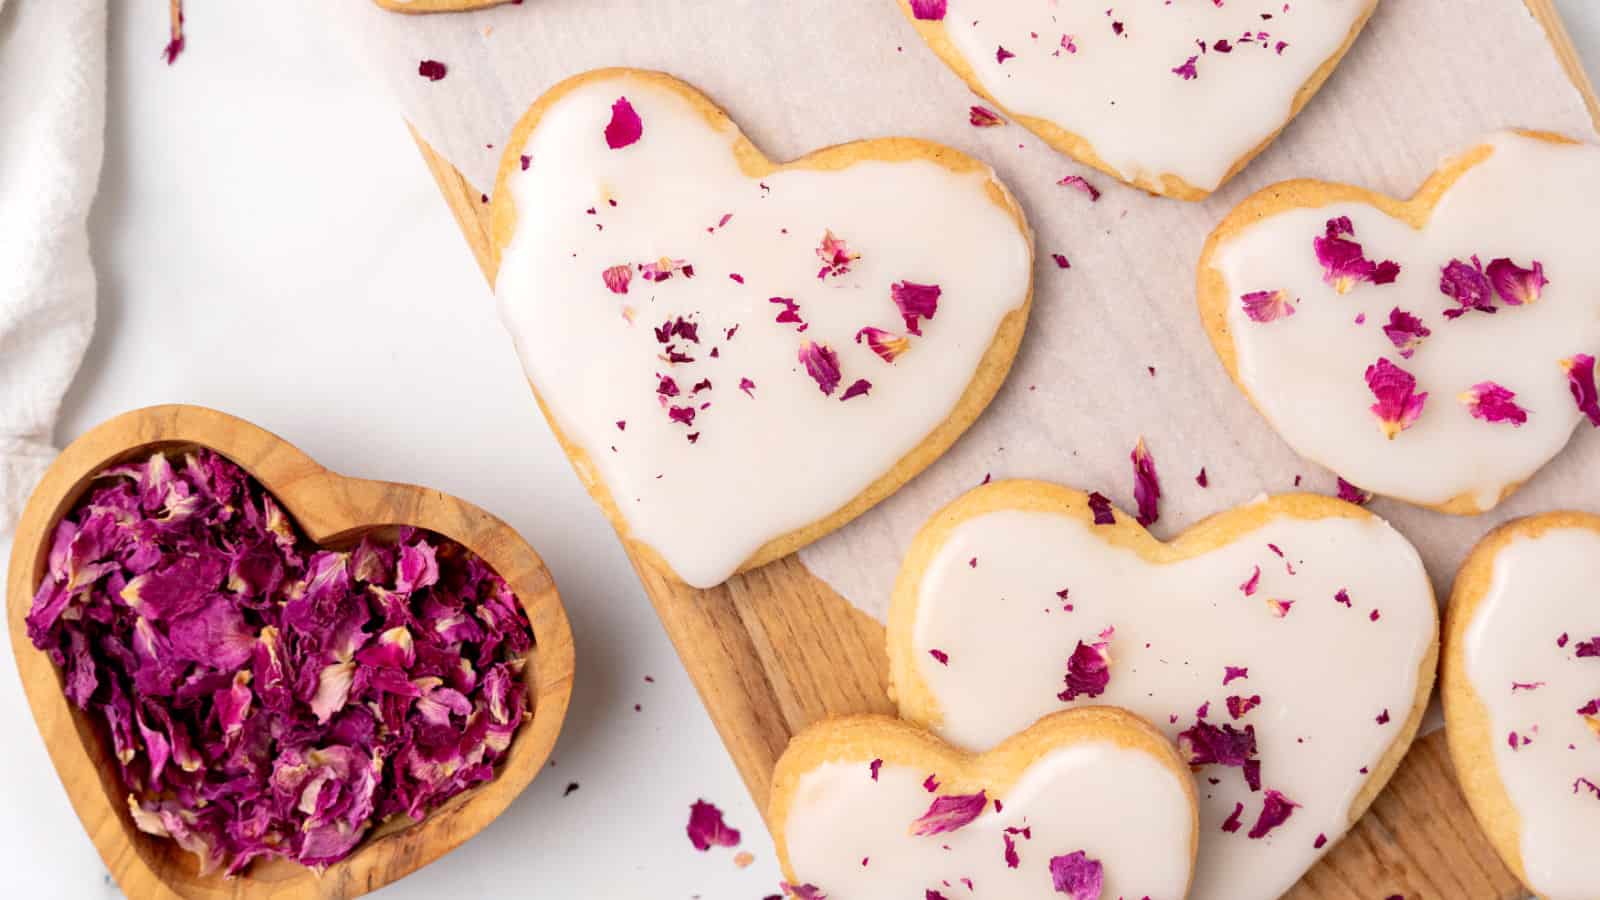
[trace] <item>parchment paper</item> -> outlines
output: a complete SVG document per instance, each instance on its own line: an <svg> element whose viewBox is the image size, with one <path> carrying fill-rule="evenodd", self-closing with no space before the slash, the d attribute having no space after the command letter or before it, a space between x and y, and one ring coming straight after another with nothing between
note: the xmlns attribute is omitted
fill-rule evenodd
<svg viewBox="0 0 1600 900"><path fill-rule="evenodd" d="M1014 372L988 412L939 462L881 506L801 554L808 567L858 606L881 620L904 549L929 514L988 476L1044 478L1107 494L1123 509L1133 508L1130 450L1142 434L1157 461L1165 493L1155 536L1168 539L1192 523L1263 493L1295 489L1334 492L1334 475L1295 456L1251 407L1217 361L1194 308L1194 269L1206 234L1225 212L1255 189L1285 178L1315 176L1408 197L1440 159L1490 130L1518 125L1592 138L1593 123L1539 26L1519 0L1386 0L1327 86L1269 151L1204 205L1148 197L1061 157L1020 126L975 130L966 120L974 95L925 47L891 0L788 3L771 0L537 0L467 15L412 17L389 14L362 0L345 0L331 6L426 139L483 190L490 188L502 141L519 115L550 85L582 70L613 65L659 68L692 82L719 103L772 158L787 159L828 144L871 136L912 135L941 141L991 163L1021 200L1038 237L1034 315ZM1372 506L1417 544L1443 598L1459 560L1481 535L1506 518L1557 508L1600 510L1600 479L1588 474L1600 457L1600 438L1585 424L1570 446L1516 495L1489 515L1456 519L1381 499ZM1106 193L1097 204L1055 183L1066 174L1084 174ZM422 58L443 61L449 74L436 83L416 75ZM1061 272L1049 257L1058 252L1070 257L1073 268ZM1194 481L1202 466L1209 474L1209 490ZM1172 134L1171 141L1203 140L1205 136Z"/></svg>

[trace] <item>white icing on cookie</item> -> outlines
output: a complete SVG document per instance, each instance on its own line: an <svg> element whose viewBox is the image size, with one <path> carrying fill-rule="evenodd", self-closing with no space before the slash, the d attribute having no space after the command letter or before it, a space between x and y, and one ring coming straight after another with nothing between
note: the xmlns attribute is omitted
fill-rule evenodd
<svg viewBox="0 0 1600 900"><path fill-rule="evenodd" d="M930 161L860 162L838 171L788 170L747 178L731 152L739 135L731 126L718 132L688 99L654 81L620 75L579 85L548 108L521 152L528 164L508 181L517 210L517 228L501 258L496 290L502 314L529 376L563 435L586 454L635 538L653 547L683 580L700 587L720 583L766 542L826 518L862 492L951 415L1007 313L1024 306L1031 284L1031 239L994 198L988 169L958 174ZM937 312L892 365L854 339L863 326L907 334L889 289L900 280L940 286ZM797 361L803 341L823 342L836 352L842 380L829 396ZM604 136L615 102L624 95L643 121L639 141L613 151ZM842 274L819 279L818 245L829 230L861 256ZM668 364L653 329L681 316L698 325L698 343L676 335L670 343L695 362ZM652 283L638 267L663 257L686 261L694 271ZM615 265L632 266L626 295L608 289L601 272ZM808 329L779 322L774 297L793 299ZM671 376L680 394L661 403L658 376ZM671 407L694 408L692 425L669 420ZM870 394L840 399L857 379L870 380Z"/></svg>
<svg viewBox="0 0 1600 900"><path fill-rule="evenodd" d="M1109 546L1093 526L1059 514L1002 510L962 521L926 566L917 591L911 650L913 662L943 716L935 731L959 747L985 748L1043 715L1074 705L1100 703L1125 707L1174 737L1195 724L1199 707L1208 703L1207 723L1255 728L1263 791L1250 791L1238 767L1204 766L1195 774L1200 804L1200 846L1192 897L1207 900L1274 898L1287 889L1348 829L1352 805L1374 766L1401 735L1417 701L1419 670L1436 641L1436 612L1430 584L1415 550L1379 518L1274 519L1201 556L1163 565L1151 565L1132 550ZM1068 661L1079 641L1090 645L1111 627L1109 683L1102 695L1061 701ZM1269 789L1299 804L1286 822L1259 839L1248 838ZM1227 697L1257 697L1260 704L1236 719L1229 711ZM1229 834L1221 826L1242 802L1241 828ZM1278 618L1269 607L1270 598L1293 602L1286 615ZM1251 597L1241 589L1259 565L1260 579ZM1245 668L1249 674L1223 685L1229 666ZM1346 590L1349 606L1335 598Z"/></svg>
<svg viewBox="0 0 1600 900"><path fill-rule="evenodd" d="M1600 637L1600 605L1595 589L1600 580L1600 533L1574 527L1516 539L1494 556L1492 581L1466 632L1466 670L1472 687L1488 712L1493 760L1505 789L1520 818L1520 854L1532 889L1552 900L1590 900L1597 895L1595 861L1600 858L1600 735L1591 730L1577 710L1600 698L1600 658L1577 657L1579 644Z"/></svg>
<svg viewBox="0 0 1600 900"><path fill-rule="evenodd" d="M1220 247L1213 261L1228 287L1228 319L1240 382L1271 424L1295 450L1369 491L1424 505L1441 506L1463 496L1485 511L1562 449L1580 418L1561 359L1600 350L1600 259L1591 236L1594 210L1600 207L1600 147L1559 145L1511 134L1491 138L1492 155L1465 173L1446 193L1421 233L1365 204L1346 203L1282 213L1247 228ZM1459 304L1440 291L1441 269L1454 259L1468 261L1476 253L1486 267L1495 258L1508 258L1525 267L1540 261L1549 280L1538 303L1512 307L1496 299L1497 313L1469 312L1452 321L1442 315ZM1330 219L1347 215L1368 258L1399 262L1401 273L1393 285L1358 284L1343 296L1326 283L1313 244ZM1375 401L1363 373L1381 357L1412 374L1428 398L1416 423L1389 441L1370 408ZM1522 426L1475 419L1458 395L1487 380L1514 391L1528 418ZM1293 315L1271 322L1252 322L1239 299L1246 293L1279 290L1298 301ZM1419 317L1431 332L1406 360L1383 329L1395 307Z"/></svg>
<svg viewBox="0 0 1600 900"><path fill-rule="evenodd" d="M802 775L784 828L790 862L797 878L820 889L831 900L881 900L893 897L921 897L930 888L948 897L1017 900L1057 898L1048 866L1051 858L1081 851L1104 867L1103 897L1181 898L1189 877L1192 825L1189 801L1177 776L1149 754L1100 741L1058 748L1032 763L1011 790L1000 796L1004 809L996 814L992 801L980 817L952 833L915 837L910 829L938 794L923 789L930 772L884 764L875 783L866 762L828 762ZM1031 836L1011 835L1019 866L1012 870L1005 859L1005 829L1029 827Z"/></svg>
<svg viewBox="0 0 1600 900"><path fill-rule="evenodd" d="M1049 0L949 0L944 26L951 42L971 66L984 89L1012 113L1044 119L1090 142L1095 153L1127 182L1175 174L1202 191L1218 188L1235 164L1278 131L1291 116L1294 97L1304 83L1343 46L1353 26L1371 7L1369 0L1325 0L1287 4L1277 0L1231 0L1220 6L1208 0L1103 4ZM1193 79L1178 72L1194 56Z"/></svg>

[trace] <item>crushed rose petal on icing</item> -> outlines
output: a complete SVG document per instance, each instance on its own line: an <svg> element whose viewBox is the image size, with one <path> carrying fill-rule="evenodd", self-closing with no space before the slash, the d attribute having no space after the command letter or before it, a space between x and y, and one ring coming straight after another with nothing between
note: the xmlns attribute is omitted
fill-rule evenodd
<svg viewBox="0 0 1600 900"><path fill-rule="evenodd" d="M1071 263L1065 255L1058 253L1053 253L1052 258L1059 269L1066 270L1071 268Z"/></svg>
<svg viewBox="0 0 1600 900"><path fill-rule="evenodd" d="M753 390L756 386L755 382L747 377L741 377L738 388L749 396L753 397Z"/></svg>
<svg viewBox="0 0 1600 900"><path fill-rule="evenodd" d="M1237 720L1241 718L1262 702L1261 696L1257 694L1246 697L1235 695L1226 698L1226 706L1232 719Z"/></svg>
<svg viewBox="0 0 1600 900"><path fill-rule="evenodd" d="M1393 261L1375 262L1366 257L1362 245L1350 239L1355 233L1353 224L1347 216L1326 221L1324 234L1314 239L1314 249L1318 260L1325 270L1324 281L1341 294L1347 293L1360 283L1380 285L1392 283L1398 276L1401 267Z"/></svg>
<svg viewBox="0 0 1600 900"><path fill-rule="evenodd" d="M1420 318L1396 307L1391 310L1388 323L1382 329L1385 335L1390 339L1402 358L1408 359L1412 357L1417 347L1423 339L1431 335L1431 330L1427 328Z"/></svg>
<svg viewBox="0 0 1600 900"><path fill-rule="evenodd" d="M1083 192L1092 202L1096 202L1101 196L1101 191L1080 175L1069 175L1057 182L1058 186L1069 187Z"/></svg>
<svg viewBox="0 0 1600 900"><path fill-rule="evenodd" d="M907 331L913 335L921 336L919 321L923 319L933 319L937 311L937 307L942 291L938 285L926 285L908 281L900 281L891 284L891 297L905 322Z"/></svg>
<svg viewBox="0 0 1600 900"><path fill-rule="evenodd" d="M925 778L922 786L926 792L931 793L936 791L940 784L933 773Z"/></svg>
<svg viewBox="0 0 1600 900"><path fill-rule="evenodd" d="M1058 699L1064 702L1073 702L1078 696L1098 697L1107 689L1110 677L1109 635L1102 635L1108 639L1091 644L1086 644L1080 640L1069 658L1065 678L1065 689L1058 694Z"/></svg>
<svg viewBox="0 0 1600 900"><path fill-rule="evenodd" d="M1258 564L1253 567L1252 574L1240 585L1240 589L1246 597L1253 596L1258 589L1261 575L1261 570ZM1232 673L1236 671L1234 667L1228 667L1229 678L1234 677ZM1241 672L1246 670L1237 670ZM1224 684L1228 683L1224 680Z"/></svg>
<svg viewBox="0 0 1600 900"><path fill-rule="evenodd" d="M1094 525L1107 525L1114 524L1115 520L1110 500L1098 492L1092 492L1088 497L1088 504L1093 516Z"/></svg>
<svg viewBox="0 0 1600 900"><path fill-rule="evenodd" d="M1269 598L1266 603L1270 612L1278 618L1283 618L1288 615L1293 605L1293 601L1276 598Z"/></svg>
<svg viewBox="0 0 1600 900"><path fill-rule="evenodd" d="M827 900L826 895L816 886L812 884L791 885L783 881L780 885L780 890L790 895L796 900Z"/></svg>
<svg viewBox="0 0 1600 900"><path fill-rule="evenodd" d="M1246 725L1242 731L1229 724L1217 726L1199 719L1194 726L1179 733L1176 741L1178 749L1192 769L1214 764L1241 768L1252 792L1259 789L1260 762L1256 759L1257 747L1254 725Z"/></svg>
<svg viewBox="0 0 1600 900"><path fill-rule="evenodd" d="M1369 409L1379 420L1382 431L1391 440L1414 423L1420 415L1428 396L1428 392L1416 393L1416 379L1409 373L1395 365L1386 358L1380 358L1376 363L1368 367L1364 379L1377 400Z"/></svg>
<svg viewBox="0 0 1600 900"><path fill-rule="evenodd" d="M1370 492L1353 485L1342 477L1337 477L1337 496L1343 501L1360 506L1364 506L1371 502L1374 495Z"/></svg>
<svg viewBox="0 0 1600 900"><path fill-rule="evenodd" d="M439 60L421 60L418 66L418 75L430 81L437 82L445 77L447 73L447 65ZM177 53L171 53L169 60L169 66L176 57ZM182 45L181 38L177 46L181 51Z"/></svg>
<svg viewBox="0 0 1600 900"><path fill-rule="evenodd" d="M919 20L930 21L940 21L945 18L947 10L947 0L909 0L914 17Z"/></svg>
<svg viewBox="0 0 1600 900"><path fill-rule="evenodd" d="M1600 635L1585 641L1580 641L1574 645L1575 651L1576 658L1595 658L1600 657Z"/></svg>
<svg viewBox="0 0 1600 900"><path fill-rule="evenodd" d="M845 241L836 237L830 230L826 230L816 252L822 263L817 276L819 280L832 276L839 277L849 272L851 263L861 258L859 253L852 253Z"/></svg>
<svg viewBox="0 0 1600 900"><path fill-rule="evenodd" d="M682 259L674 259L667 257L662 257L652 262L639 265L642 278L647 281L662 282L669 280L675 273L680 273L686 278L694 277L694 267Z"/></svg>
<svg viewBox="0 0 1600 900"><path fill-rule="evenodd" d="M972 126L982 128L995 127L1005 124L1004 120L995 112L981 105L972 105L969 111L969 121Z"/></svg>
<svg viewBox="0 0 1600 900"><path fill-rule="evenodd" d="M866 379L857 379L847 387L841 397L841 402L846 401L858 396L863 396L868 394L872 386L871 382Z"/></svg>
<svg viewBox="0 0 1600 900"><path fill-rule="evenodd" d="M1597 393L1595 374L1595 359L1592 355L1580 353L1560 361L1568 376L1570 391L1578 408L1589 420L1593 426L1600 427L1600 397Z"/></svg>
<svg viewBox="0 0 1600 900"><path fill-rule="evenodd" d="M642 135L642 120L625 96L613 102L611 118L604 130L604 136L608 147L614 150L629 146L637 142Z"/></svg>
<svg viewBox="0 0 1600 900"><path fill-rule="evenodd" d="M880 771L883 764L883 759L879 758L872 760L869 764L871 779L875 782L879 780Z"/></svg>
<svg viewBox="0 0 1600 900"><path fill-rule="evenodd" d="M1319 833L1314 841L1313 846L1314 849L1320 849L1327 844L1327 838L1325 833Z"/></svg>
<svg viewBox="0 0 1600 900"><path fill-rule="evenodd" d="M630 265L622 264L609 267L602 271L602 279L608 289L614 294L627 294L632 277L632 269Z"/></svg>
<svg viewBox="0 0 1600 900"><path fill-rule="evenodd" d="M1202 488L1207 488L1209 484L1209 480L1206 471L1205 467L1202 467L1195 478L1197 485Z"/></svg>
<svg viewBox="0 0 1600 900"><path fill-rule="evenodd" d="M1088 857L1084 851L1080 850L1069 854L1050 858L1049 865L1055 890L1073 900L1100 900L1103 888L1104 874L1101 862Z"/></svg>
<svg viewBox="0 0 1600 900"><path fill-rule="evenodd" d="M827 344L808 340L802 342L797 356L809 376L815 381L824 395L831 395L837 388L841 379L837 355Z"/></svg>
<svg viewBox="0 0 1600 900"><path fill-rule="evenodd" d="M1235 833L1241 828L1241 818L1244 808L1243 802L1236 802L1234 810L1224 821L1221 826L1221 830L1228 833Z"/></svg>
<svg viewBox="0 0 1600 900"><path fill-rule="evenodd" d="M965 795L949 795L936 797L926 812L911 824L911 832L914 836L923 837L953 832L967 825L977 818L987 806L987 794L981 790L975 794Z"/></svg>
<svg viewBox="0 0 1600 900"><path fill-rule="evenodd" d="M798 325L797 332L804 332L809 326L800 315L798 303L791 298L779 297L770 297L769 303L782 306L775 319L776 323Z"/></svg>
<svg viewBox="0 0 1600 900"><path fill-rule="evenodd" d="M938 649L930 649L929 655L942 665L948 666L949 657L947 653Z"/></svg>
<svg viewBox="0 0 1600 900"><path fill-rule="evenodd" d="M1491 423L1509 422L1514 426L1520 426L1526 422L1528 417L1527 411L1515 402L1516 393L1494 382L1480 382L1458 396L1458 400L1466 406L1473 417Z"/></svg>
<svg viewBox="0 0 1600 900"><path fill-rule="evenodd" d="M1252 839L1264 838L1271 830L1286 822L1298 805L1276 790L1268 789L1265 794L1262 812L1246 836Z"/></svg>
<svg viewBox="0 0 1600 900"><path fill-rule="evenodd" d="M1493 304L1493 289L1478 256L1473 255L1470 264L1459 259L1453 259L1441 269L1440 291L1454 300L1459 305L1444 312L1446 319L1455 319L1473 310L1494 314L1498 310Z"/></svg>
<svg viewBox="0 0 1600 900"><path fill-rule="evenodd" d="M1249 674L1248 667L1240 667L1229 665L1225 667L1224 679L1221 683L1225 686L1237 679L1247 679Z"/></svg>
<svg viewBox="0 0 1600 900"><path fill-rule="evenodd" d="M1342 588L1336 592L1334 599L1337 602L1349 608L1353 608L1352 602L1347 589Z"/></svg>
<svg viewBox="0 0 1600 900"><path fill-rule="evenodd" d="M1131 454L1131 459L1134 471L1136 504L1138 509L1136 519L1141 526L1147 527L1159 519L1159 503L1161 495L1161 489L1153 458L1141 436Z"/></svg>
<svg viewBox="0 0 1600 900"><path fill-rule="evenodd" d="M1182 64L1172 69L1173 73L1179 75L1184 81L1193 80L1198 77L1197 64L1200 56L1196 55L1190 57Z"/></svg>
<svg viewBox="0 0 1600 900"><path fill-rule="evenodd" d="M1297 309L1286 292L1281 290L1260 291L1244 294L1241 298L1244 311L1249 319L1258 323L1267 323L1294 315Z"/></svg>
<svg viewBox="0 0 1600 900"><path fill-rule="evenodd" d="M910 339L876 327L868 326L860 329L855 336L855 342L859 344L863 342L879 357L885 362L892 363L910 347Z"/></svg>
<svg viewBox="0 0 1600 900"><path fill-rule="evenodd" d="M996 57L997 64L1003 64L1007 59L1014 58L1016 55L1002 46L997 46Z"/></svg>
<svg viewBox="0 0 1600 900"><path fill-rule="evenodd" d="M1534 260L1531 268L1522 268L1508 258L1497 258L1490 263L1486 271L1488 279L1503 302L1512 307L1536 303L1541 297L1543 288L1550 283L1544 274L1544 268L1541 262Z"/></svg>
<svg viewBox="0 0 1600 900"><path fill-rule="evenodd" d="M740 832L724 824L722 811L714 805L703 800L697 800L691 807L690 816L686 831L694 848L703 852L713 846L734 847L740 843Z"/></svg>

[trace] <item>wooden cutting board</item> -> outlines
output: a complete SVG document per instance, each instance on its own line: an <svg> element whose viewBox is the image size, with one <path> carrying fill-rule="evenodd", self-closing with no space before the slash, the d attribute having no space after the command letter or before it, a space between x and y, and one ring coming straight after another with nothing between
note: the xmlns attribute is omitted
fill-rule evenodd
<svg viewBox="0 0 1600 900"><path fill-rule="evenodd" d="M791 735L820 718L860 712L896 713L887 695L887 661L884 628L831 589L791 556L707 590L695 590L668 579L637 557L632 563L721 737L758 807L766 810L774 765ZM1286 896L1292 900L1379 900L1397 895L1410 900L1512 900L1526 894L1479 830L1458 788L1441 731L1419 740L1391 782L1357 826ZM487 199L413 131L420 149L486 278L494 283ZM1532 13L1545 27L1555 53L1600 127L1600 103L1552 0L1524 0Z"/></svg>

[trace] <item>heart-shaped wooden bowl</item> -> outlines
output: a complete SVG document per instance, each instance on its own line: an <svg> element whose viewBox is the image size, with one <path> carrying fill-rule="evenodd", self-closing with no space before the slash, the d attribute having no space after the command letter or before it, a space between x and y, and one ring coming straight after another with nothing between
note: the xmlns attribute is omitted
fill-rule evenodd
<svg viewBox="0 0 1600 900"><path fill-rule="evenodd" d="M131 411L96 427L66 448L36 487L19 522L9 568L7 613L14 656L34 717L59 776L80 819L114 879L127 897L197 900L290 900L356 897L395 881L450 851L491 823L538 774L554 746L570 701L575 660L570 626L553 580L538 555L512 528L472 504L423 487L350 478L328 471L285 440L238 418L198 406L170 405ZM525 670L531 719L518 731L493 781L458 795L415 824L403 815L377 826L348 857L320 874L291 861L259 859L238 877L200 876L195 858L172 841L149 836L135 827L101 727L66 700L59 671L29 640L24 620L45 568L53 528L89 488L96 472L159 451L181 451L198 446L209 447L243 468L275 496L307 539L335 549L354 545L362 535L388 527L413 526L441 534L477 554L507 581L527 612L536 639Z"/></svg>

